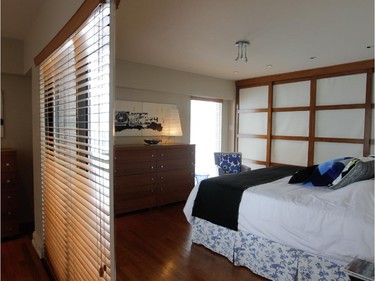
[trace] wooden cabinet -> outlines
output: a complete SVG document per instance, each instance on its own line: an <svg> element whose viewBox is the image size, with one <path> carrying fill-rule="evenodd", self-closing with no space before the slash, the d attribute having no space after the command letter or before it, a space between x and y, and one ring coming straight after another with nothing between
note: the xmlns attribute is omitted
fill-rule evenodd
<svg viewBox="0 0 375 281"><path fill-rule="evenodd" d="M114 150L115 158L114 194L115 198L115 212L116 214L153 207L186 200L191 190L194 186L195 150L195 145L180 144L178 145L157 145L153 146L143 145L117 145Z"/></svg>
<svg viewBox="0 0 375 281"><path fill-rule="evenodd" d="M18 198L19 195L17 179L17 171L16 152L14 149L10 149L2 148L1 153L1 238L12 236L19 233L19 224L18 213L19 209Z"/></svg>

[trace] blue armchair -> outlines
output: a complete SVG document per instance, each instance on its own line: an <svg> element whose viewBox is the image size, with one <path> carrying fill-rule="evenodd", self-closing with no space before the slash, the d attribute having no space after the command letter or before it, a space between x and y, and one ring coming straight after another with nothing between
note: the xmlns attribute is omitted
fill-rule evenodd
<svg viewBox="0 0 375 281"><path fill-rule="evenodd" d="M249 171L251 170L251 168L247 166L242 164L242 153L240 152L214 152L215 164L218 169L218 175L220 175L238 173Z"/></svg>

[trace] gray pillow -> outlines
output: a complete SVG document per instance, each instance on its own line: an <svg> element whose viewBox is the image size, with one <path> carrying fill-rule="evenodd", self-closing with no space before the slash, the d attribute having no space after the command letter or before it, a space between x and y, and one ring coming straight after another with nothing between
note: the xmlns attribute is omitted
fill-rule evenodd
<svg viewBox="0 0 375 281"><path fill-rule="evenodd" d="M372 161L358 161L355 165L338 183L334 185L328 186L328 188L333 189L335 190L346 186L355 182L370 179L374 177L374 160L370 160Z"/></svg>

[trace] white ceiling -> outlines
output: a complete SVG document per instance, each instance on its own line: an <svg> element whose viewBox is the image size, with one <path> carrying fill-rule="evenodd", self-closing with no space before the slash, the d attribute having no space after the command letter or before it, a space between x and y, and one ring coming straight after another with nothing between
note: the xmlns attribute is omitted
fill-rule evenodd
<svg viewBox="0 0 375 281"><path fill-rule="evenodd" d="M368 0L156 0L121 0L116 23L116 55L118 59L180 70L215 77L234 80L338 64L374 58L374 0ZM45 0L2 0L2 36L23 39L38 10ZM249 40L251 45L247 48L249 62L234 61L238 51L234 45L237 40Z"/></svg>

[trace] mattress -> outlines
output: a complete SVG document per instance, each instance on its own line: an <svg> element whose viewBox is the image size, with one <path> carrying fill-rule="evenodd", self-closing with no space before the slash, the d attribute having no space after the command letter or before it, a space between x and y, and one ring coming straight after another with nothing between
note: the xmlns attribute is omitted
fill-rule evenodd
<svg viewBox="0 0 375 281"><path fill-rule="evenodd" d="M322 187L308 187L298 184L288 184L290 176L273 182L253 187L244 191L239 209L238 227L239 231L254 234L290 247L302 250L309 253L329 258L340 264L347 264L354 256L372 261L374 257L374 180L367 180L358 182L337 190L332 190ZM184 208L185 216L190 223L194 220L191 213L197 191L200 186L196 185L192 191Z"/></svg>

